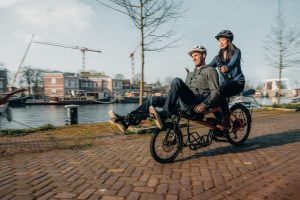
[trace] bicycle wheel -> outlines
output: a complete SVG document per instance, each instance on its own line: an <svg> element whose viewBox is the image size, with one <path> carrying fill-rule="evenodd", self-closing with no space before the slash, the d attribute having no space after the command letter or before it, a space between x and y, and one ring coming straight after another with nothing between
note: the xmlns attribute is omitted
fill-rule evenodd
<svg viewBox="0 0 300 200"><path fill-rule="evenodd" d="M180 129L174 129L174 124L169 124L171 125L164 125L167 126L163 129L156 128L151 138L150 145L150 151L153 158L155 160L160 163L168 163L174 160L177 156L182 148L182 135L180 131Z"/></svg>
<svg viewBox="0 0 300 200"><path fill-rule="evenodd" d="M226 134L226 139L227 137L228 142L235 146L238 146L244 144L244 143L247 139L250 133L251 127L251 122L252 122L250 113L249 111L244 105L240 104L235 104L230 108L231 112L232 113L230 117L231 125L232 128L230 129L228 134Z"/></svg>

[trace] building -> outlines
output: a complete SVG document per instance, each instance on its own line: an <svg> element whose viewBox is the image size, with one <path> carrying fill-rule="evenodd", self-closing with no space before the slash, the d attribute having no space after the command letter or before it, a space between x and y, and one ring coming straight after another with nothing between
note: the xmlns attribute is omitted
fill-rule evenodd
<svg viewBox="0 0 300 200"><path fill-rule="evenodd" d="M52 71L54 72L50 72L44 73L43 80L44 78L44 95L47 96L51 97L52 96L59 97L63 97L65 93L64 84L65 83L64 78L64 73L59 71Z"/></svg>
<svg viewBox="0 0 300 200"><path fill-rule="evenodd" d="M7 91L7 86L8 82L7 77L7 69L3 67L0 67L0 93L8 92Z"/></svg>
<svg viewBox="0 0 300 200"><path fill-rule="evenodd" d="M43 80L44 78L44 95L49 97L53 96L58 97L67 97L78 96L81 92L79 75L75 73L66 73L58 71L54 71L50 72L44 73Z"/></svg>
<svg viewBox="0 0 300 200"><path fill-rule="evenodd" d="M108 76L103 73L95 72L80 72L79 74L75 73L66 73L57 71L50 72L44 73L44 92L45 96L54 97L76 97L80 96L91 97L98 99L106 98L110 96L121 95L132 92L139 92L139 88L133 88L130 84L130 80L128 79L120 80L122 79L114 79Z"/></svg>
<svg viewBox="0 0 300 200"><path fill-rule="evenodd" d="M81 93L80 86L80 82L79 75L75 73L63 73L64 85L64 96L70 96L68 97L76 96Z"/></svg>
<svg viewBox="0 0 300 200"><path fill-rule="evenodd" d="M271 97L275 97L279 95L279 79L267 79L263 81L262 88L262 95L264 96ZM290 80L286 78L282 78L281 81L281 91L280 96L294 96L295 94L295 90L292 89L290 82Z"/></svg>
<svg viewBox="0 0 300 200"><path fill-rule="evenodd" d="M123 80L115 79L113 79L103 73L95 72L81 72L80 75L81 78L86 78L94 82L100 90L100 91L111 94L118 93L119 93L122 91L123 87Z"/></svg>

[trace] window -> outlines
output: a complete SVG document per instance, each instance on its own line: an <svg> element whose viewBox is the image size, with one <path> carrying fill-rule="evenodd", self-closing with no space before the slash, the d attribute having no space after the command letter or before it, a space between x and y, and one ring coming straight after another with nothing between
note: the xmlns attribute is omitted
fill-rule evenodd
<svg viewBox="0 0 300 200"><path fill-rule="evenodd" d="M267 88L265 89L269 90L272 90L272 81L268 82L267 83Z"/></svg>
<svg viewBox="0 0 300 200"><path fill-rule="evenodd" d="M51 84L56 84L56 78L51 78Z"/></svg>
<svg viewBox="0 0 300 200"><path fill-rule="evenodd" d="M3 81L0 81L0 87L1 89L5 87L4 86Z"/></svg>

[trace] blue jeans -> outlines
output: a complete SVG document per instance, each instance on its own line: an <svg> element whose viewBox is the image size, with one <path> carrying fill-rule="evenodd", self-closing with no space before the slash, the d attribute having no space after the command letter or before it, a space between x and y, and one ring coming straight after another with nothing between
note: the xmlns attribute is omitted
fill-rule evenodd
<svg viewBox="0 0 300 200"><path fill-rule="evenodd" d="M190 109L202 102L200 101L204 99L205 98L198 96L196 96L186 84L179 78L174 78L171 84L171 86L169 92L167 96L161 96L149 97L134 111L132 112L148 112L149 106L159 107L163 108L163 110L171 114L177 115L179 109L180 110Z"/></svg>

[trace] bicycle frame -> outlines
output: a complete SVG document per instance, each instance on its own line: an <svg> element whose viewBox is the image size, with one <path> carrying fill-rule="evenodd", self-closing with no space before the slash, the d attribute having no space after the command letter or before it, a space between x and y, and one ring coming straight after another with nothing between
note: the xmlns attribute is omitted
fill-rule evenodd
<svg viewBox="0 0 300 200"><path fill-rule="evenodd" d="M203 119L194 119L192 120L188 119L187 128L187 134L181 136L187 136L186 142L185 140L183 143L183 147L187 147L188 146L195 141L201 142L205 142L204 139L205 136L207 141L208 138L210 133L210 132L214 130L218 130L222 131L225 130L224 126L220 124L218 124L214 125L206 121L205 120L205 116L207 116L209 114L213 114L221 111L220 107L216 107L218 108L213 108L204 113ZM208 134L209 135L205 135L201 136L196 132L190 132L190 127L189 123L190 121L195 122L201 125L208 127L210 130ZM235 113L232 113L230 110L230 116L231 116L235 119L229 119L232 121L238 121L240 125L238 128L239 129L244 128L245 126L245 124L237 117ZM178 125L181 118L185 118L181 113L178 117L176 124ZM207 146L212 143L209 141L202 147ZM193 136L193 134L197 134L197 138ZM252 108L250 113L252 114ZM224 140L220 140L218 141L222 141ZM234 129L233 132L235 131Z"/></svg>
<svg viewBox="0 0 300 200"><path fill-rule="evenodd" d="M219 112L221 108L215 108L210 110L199 116L183 112L181 112L177 115L173 115L170 122L165 123L165 127L162 129L156 128L153 133L150 143L150 151L152 156L157 162L166 163L173 161L177 156L182 151L184 147L188 147L192 150L196 150L203 147L206 147L214 141L227 142L235 146L242 145L248 138L251 128L251 115L248 108L244 105L240 103L236 103L230 108L231 116L230 114L231 126L229 129L225 129L220 120L215 117L207 116L209 114ZM208 127L209 130L207 134L197 128L193 131L193 126L190 126L190 121L205 127ZM183 128L180 123L181 118L187 119L186 128L187 128L187 132L183 134L182 129Z"/></svg>

